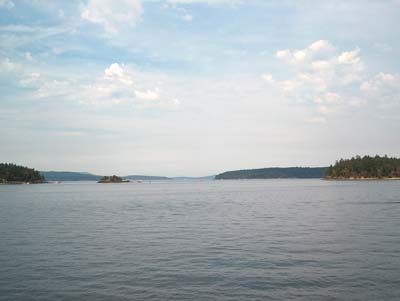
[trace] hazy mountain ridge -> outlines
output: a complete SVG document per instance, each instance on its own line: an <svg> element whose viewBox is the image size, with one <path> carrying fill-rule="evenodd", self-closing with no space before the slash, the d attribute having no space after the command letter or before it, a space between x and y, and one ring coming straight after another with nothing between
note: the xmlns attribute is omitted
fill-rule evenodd
<svg viewBox="0 0 400 301"><path fill-rule="evenodd" d="M326 175L327 167L291 167L283 168L275 167L273 168L249 169L245 170L241 170L229 171L216 175L215 178L216 180L231 179L263 179L286 178L322 178Z"/></svg>
<svg viewBox="0 0 400 301"><path fill-rule="evenodd" d="M215 175L210 175L212 176L193 177L184 176L178 177L174 177L171 179L175 180L194 181L199 180L204 181L213 180L215 179Z"/></svg>
<svg viewBox="0 0 400 301"><path fill-rule="evenodd" d="M127 175L129 176L124 176L121 178L128 180L162 180L170 180L172 179L164 176L154 176L136 175Z"/></svg>
<svg viewBox="0 0 400 301"><path fill-rule="evenodd" d="M40 175L44 176L47 181L99 181L102 177L102 175L97 175L86 172L57 171L40 171ZM184 177L186 176L178 177L155 176L139 175L128 175L120 177L125 180L139 180L146 181L169 180L212 180L215 176L197 177Z"/></svg>
<svg viewBox="0 0 400 301"><path fill-rule="evenodd" d="M41 171L40 173L44 176L47 181L99 181L102 177L101 175L97 175L86 172L82 172L60 171ZM168 180L171 178L160 176L154 176L134 175L122 176L123 179L136 180Z"/></svg>
<svg viewBox="0 0 400 301"><path fill-rule="evenodd" d="M89 173L85 172L81 172L59 171L40 171L41 175L43 175L47 181L99 181L102 176Z"/></svg>

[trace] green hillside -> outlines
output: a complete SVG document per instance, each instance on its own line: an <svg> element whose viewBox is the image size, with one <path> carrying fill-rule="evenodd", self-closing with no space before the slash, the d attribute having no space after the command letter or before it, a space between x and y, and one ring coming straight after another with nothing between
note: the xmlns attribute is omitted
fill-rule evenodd
<svg viewBox="0 0 400 301"><path fill-rule="evenodd" d="M332 166L328 167L326 178L329 179L348 179L352 178L356 179L381 178L400 178L400 159L396 158L391 158L386 156L382 157L376 155L375 157L367 156L362 157L358 156L354 157L350 159L341 159Z"/></svg>
<svg viewBox="0 0 400 301"><path fill-rule="evenodd" d="M34 169L10 163L0 163L0 183L43 183L45 179L39 172Z"/></svg>

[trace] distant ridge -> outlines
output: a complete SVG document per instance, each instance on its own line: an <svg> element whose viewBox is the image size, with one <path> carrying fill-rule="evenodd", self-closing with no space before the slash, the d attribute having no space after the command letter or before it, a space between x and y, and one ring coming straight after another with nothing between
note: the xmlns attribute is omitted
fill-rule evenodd
<svg viewBox="0 0 400 301"><path fill-rule="evenodd" d="M210 175L212 176L195 177L189 177L185 176L177 177L173 177L172 180L176 180L193 181L210 181L215 179L215 175Z"/></svg>
<svg viewBox="0 0 400 301"><path fill-rule="evenodd" d="M99 181L102 177L101 175L97 175L86 172L57 171L40 171L40 174L45 177L47 181ZM128 175L121 178L125 180L148 181L152 181L175 180L213 180L215 176L214 175L210 176L198 177L188 177L184 176L180 177L153 176L142 175Z"/></svg>
<svg viewBox="0 0 400 301"><path fill-rule="evenodd" d="M78 172L58 171L40 171L40 173L44 176L47 181L96 181L100 180L101 176L92 174L85 172Z"/></svg>
<svg viewBox="0 0 400 301"><path fill-rule="evenodd" d="M155 180L170 180L172 179L164 176L154 176L136 175L131 175L122 177L123 179L130 180L142 180L146 181Z"/></svg>
<svg viewBox="0 0 400 301"><path fill-rule="evenodd" d="M40 171L40 174L44 176L47 181L99 181L102 177L101 175L97 175L86 172L81 172L59 171ZM156 176L134 175L128 175L128 176L121 177L125 180L142 180L146 181L151 180L170 180L172 179L167 177L161 176Z"/></svg>
<svg viewBox="0 0 400 301"><path fill-rule="evenodd" d="M289 167L287 168L268 168L254 169L242 170L230 171L219 174L215 176L215 180L232 179L263 179L286 178L322 178L326 175L327 167L317 167L313 168L309 167Z"/></svg>

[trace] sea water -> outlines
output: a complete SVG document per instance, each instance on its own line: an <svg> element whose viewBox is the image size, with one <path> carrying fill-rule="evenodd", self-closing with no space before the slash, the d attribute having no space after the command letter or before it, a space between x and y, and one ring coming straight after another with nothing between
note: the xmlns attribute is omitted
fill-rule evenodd
<svg viewBox="0 0 400 301"><path fill-rule="evenodd" d="M246 181L162 182L148 182L123 184L69 183L34 185L0 185L0 300L400 300L400 181L350 181L342 182L318 180L250 180Z"/></svg>

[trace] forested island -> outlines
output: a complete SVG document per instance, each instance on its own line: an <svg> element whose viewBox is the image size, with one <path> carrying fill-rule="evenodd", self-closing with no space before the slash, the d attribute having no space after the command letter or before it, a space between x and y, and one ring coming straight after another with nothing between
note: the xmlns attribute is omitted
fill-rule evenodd
<svg viewBox="0 0 400 301"><path fill-rule="evenodd" d="M313 168L309 167L290 167L288 168L270 168L254 169L242 170L230 171L219 174L215 176L215 180L238 179L263 179L286 178L322 178L326 175L327 167L317 167Z"/></svg>
<svg viewBox="0 0 400 301"><path fill-rule="evenodd" d="M20 184L27 183L31 184L44 183L45 179L39 172L34 169L10 163L0 163L0 183L5 184Z"/></svg>
<svg viewBox="0 0 400 301"><path fill-rule="evenodd" d="M128 180L122 180L124 179L115 175L112 176L104 176L97 182L100 183L127 183L130 181Z"/></svg>
<svg viewBox="0 0 400 301"><path fill-rule="evenodd" d="M382 157L376 155L375 157L367 156L362 157L358 156L348 159L341 159L327 169L326 179L340 180L353 179L357 180L368 179L400 179L400 159L386 156Z"/></svg>

